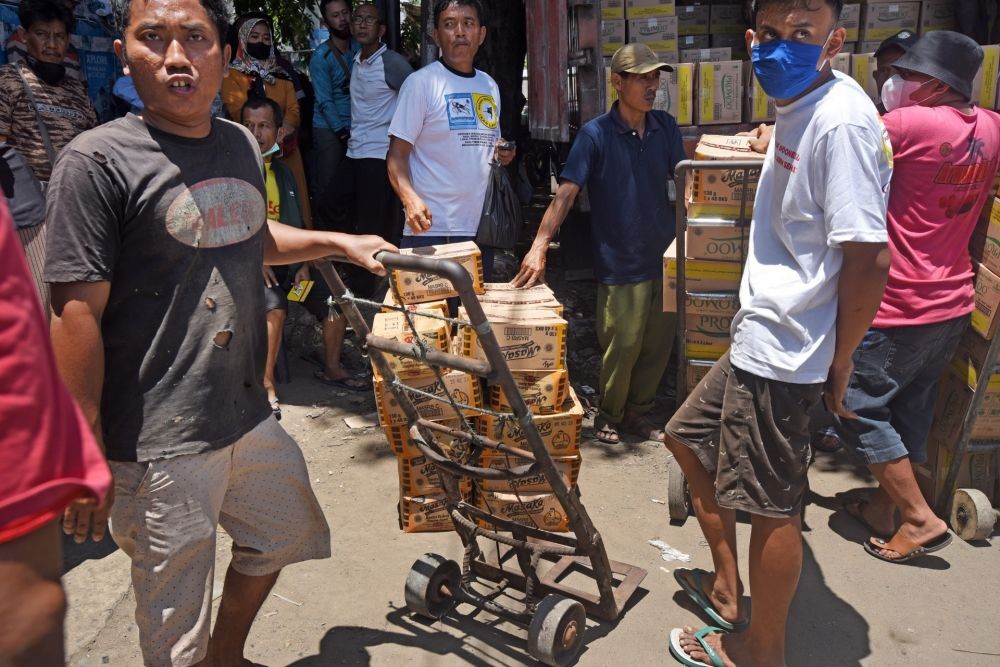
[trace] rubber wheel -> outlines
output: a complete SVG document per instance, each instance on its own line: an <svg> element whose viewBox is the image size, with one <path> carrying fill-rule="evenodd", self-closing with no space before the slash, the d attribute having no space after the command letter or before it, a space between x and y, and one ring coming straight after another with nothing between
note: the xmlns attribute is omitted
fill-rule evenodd
<svg viewBox="0 0 1000 667"><path fill-rule="evenodd" d="M966 541L983 540L991 534L996 520L996 515L987 496L979 490L973 489L959 489L953 494L950 521L951 529L961 538Z"/></svg>
<svg viewBox="0 0 1000 667"><path fill-rule="evenodd" d="M675 459L671 458L668 463L667 470L667 499L668 513L671 520L685 522L690 512L690 502L687 483L680 465Z"/></svg>
<svg viewBox="0 0 1000 667"><path fill-rule="evenodd" d="M449 590L457 590L461 583L461 570L456 562L432 553L426 553L415 561L406 579L404 593L406 605L412 612L431 619L440 619L456 604L450 592L442 590L443 585Z"/></svg>
<svg viewBox="0 0 1000 667"><path fill-rule="evenodd" d="M530 623L528 635L528 653L543 664L561 667L571 664L577 657L582 646L586 625L586 614L582 603L550 593L538 605Z"/></svg>

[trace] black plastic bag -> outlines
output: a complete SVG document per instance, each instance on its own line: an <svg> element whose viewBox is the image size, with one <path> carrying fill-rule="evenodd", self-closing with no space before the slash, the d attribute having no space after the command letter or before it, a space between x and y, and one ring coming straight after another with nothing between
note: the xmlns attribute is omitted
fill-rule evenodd
<svg viewBox="0 0 1000 667"><path fill-rule="evenodd" d="M494 160L491 164L491 174L487 189L483 210L476 237L476 243L480 246L510 250L515 247L523 221L520 202L505 169L499 162Z"/></svg>

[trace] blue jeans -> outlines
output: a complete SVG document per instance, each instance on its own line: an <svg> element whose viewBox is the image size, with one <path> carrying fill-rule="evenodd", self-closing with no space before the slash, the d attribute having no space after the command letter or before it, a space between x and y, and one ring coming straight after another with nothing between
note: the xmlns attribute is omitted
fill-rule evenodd
<svg viewBox="0 0 1000 667"><path fill-rule="evenodd" d="M420 248L435 245L475 241L475 236L459 236L425 235L403 236L400 246L402 248ZM480 247L485 282L492 282L495 249L491 247Z"/></svg>
<svg viewBox="0 0 1000 667"><path fill-rule="evenodd" d="M944 322L922 325L869 330L853 356L854 369L844 402L846 407L859 416L857 420L834 417L837 430L846 448L856 453L869 465L883 463L907 457L914 463L924 463L927 459L927 440L933 417L934 405L938 383L968 325L969 317L965 315Z"/></svg>

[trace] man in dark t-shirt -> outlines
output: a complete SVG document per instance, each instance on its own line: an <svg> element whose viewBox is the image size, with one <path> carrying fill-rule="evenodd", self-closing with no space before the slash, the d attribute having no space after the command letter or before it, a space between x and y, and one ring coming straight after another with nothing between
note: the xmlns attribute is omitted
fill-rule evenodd
<svg viewBox="0 0 1000 667"><path fill-rule="evenodd" d="M247 634L264 599L284 565L330 555L329 530L312 490L302 453L272 417L262 382L267 341L260 273L261 264L289 264L341 253L372 271L384 271L372 256L393 246L378 237L304 231L266 219L266 191L260 154L252 135L241 126L211 117L211 107L228 61L226 5L222 0L143 0L114 6L123 38L114 45L144 104L143 117L130 115L80 135L59 156L50 186L47 219L51 230L46 275L53 292L52 339L62 374L104 448L116 482L110 525L115 541L131 558L141 648L146 665L240 664ZM232 536L234 545L219 613L209 643L216 528L219 524ZM108 510L77 504L68 509L64 527L82 541L90 529L102 533Z"/></svg>
<svg viewBox="0 0 1000 667"><path fill-rule="evenodd" d="M543 280L548 246L582 188L587 186L591 205L595 275L599 283L597 313L598 339L604 351L600 381L601 407L595 426L597 440L610 444L619 442L619 430L662 442L664 433L646 419L673 347L675 315L662 312L662 257L675 235L674 213L667 195L668 182L673 178L675 165L685 157L681 136L675 119L665 112L652 110L661 70L672 71L644 44L630 44L617 51L612 60L612 83L620 97L610 111L585 125L575 140L560 178L561 184L513 284L523 288Z"/></svg>

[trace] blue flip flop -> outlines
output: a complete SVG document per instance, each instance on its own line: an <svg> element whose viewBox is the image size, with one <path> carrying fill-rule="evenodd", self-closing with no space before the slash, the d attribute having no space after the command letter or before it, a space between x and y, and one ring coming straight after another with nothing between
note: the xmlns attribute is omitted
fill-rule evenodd
<svg viewBox="0 0 1000 667"><path fill-rule="evenodd" d="M711 662L707 663L696 660L686 653L680 643L680 637L683 632L683 628L675 628L671 630L669 647L671 655L679 662L689 667L725 667L724 659L704 640L707 635L726 632L721 627L707 626L696 632L694 636L704 651L709 657Z"/></svg>
<svg viewBox="0 0 1000 667"><path fill-rule="evenodd" d="M741 632L749 626L749 617L736 623L732 623L722 618L709 599L705 596L702 584L702 577L711 574L700 568L688 569L680 568L674 570L673 576L688 596L721 630L731 632ZM693 588L681 573L690 573L694 586Z"/></svg>

